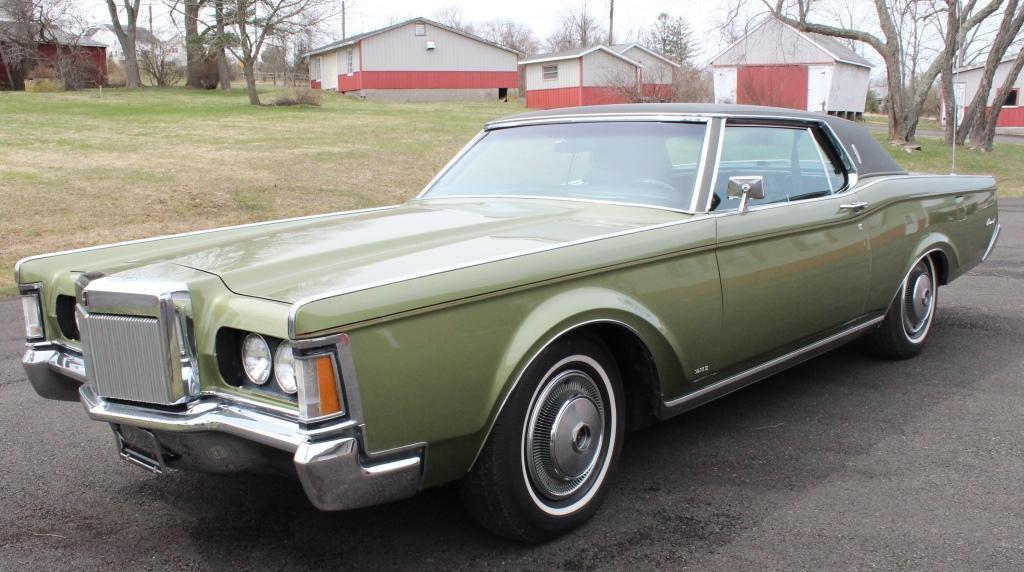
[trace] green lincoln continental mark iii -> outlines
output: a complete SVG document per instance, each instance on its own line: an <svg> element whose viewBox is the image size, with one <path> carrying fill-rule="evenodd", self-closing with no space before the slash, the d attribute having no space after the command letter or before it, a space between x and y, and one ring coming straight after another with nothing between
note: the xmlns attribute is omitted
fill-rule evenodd
<svg viewBox="0 0 1024 572"><path fill-rule="evenodd" d="M218 473L269 470L295 475L316 508L346 510L408 497L423 489L458 480L469 512L498 534L528 541L546 540L585 522L598 509L622 449L624 432L689 410L856 338L874 353L900 360L920 353L935 317L938 289L986 259L1000 234L993 178L907 174L861 126L839 118L790 110L737 106L645 104L578 108L526 114L489 123L417 196L406 204L239 226L30 257L15 268L26 320L24 367L35 390L45 398L81 401L89 417L111 425L121 458L158 474L169 467Z"/></svg>

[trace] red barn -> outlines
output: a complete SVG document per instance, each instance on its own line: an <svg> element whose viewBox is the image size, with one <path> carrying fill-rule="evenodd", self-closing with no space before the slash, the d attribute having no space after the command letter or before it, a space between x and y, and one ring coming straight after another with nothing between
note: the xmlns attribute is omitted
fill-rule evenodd
<svg viewBox="0 0 1024 572"><path fill-rule="evenodd" d="M308 58L311 87L347 93L364 98L404 101L451 100L506 100L518 91L518 52L483 39L424 18L414 19L355 36L312 50L304 55Z"/></svg>
<svg viewBox="0 0 1024 572"><path fill-rule="evenodd" d="M776 106L831 114L854 119L862 116L865 106L871 67L869 62L835 38L819 34L800 31L774 18L768 18L712 60L715 102Z"/></svg>

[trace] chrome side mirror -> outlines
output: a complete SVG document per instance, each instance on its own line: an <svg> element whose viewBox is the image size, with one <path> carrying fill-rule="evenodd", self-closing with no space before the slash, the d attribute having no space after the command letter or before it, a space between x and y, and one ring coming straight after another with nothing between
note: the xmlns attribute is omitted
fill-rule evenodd
<svg viewBox="0 0 1024 572"><path fill-rule="evenodd" d="M729 178L727 191L730 199L740 199L738 210L740 214L748 211L748 199L761 199L765 198L764 180L762 176L735 176Z"/></svg>

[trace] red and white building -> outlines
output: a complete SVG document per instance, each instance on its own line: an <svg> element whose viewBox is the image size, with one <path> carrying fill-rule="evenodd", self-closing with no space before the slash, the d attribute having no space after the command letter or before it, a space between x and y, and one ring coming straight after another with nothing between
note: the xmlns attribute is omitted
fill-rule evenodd
<svg viewBox="0 0 1024 572"><path fill-rule="evenodd" d="M362 34L312 50L306 54L309 64L311 87L332 90L365 98L401 101L476 100L505 100L518 92L518 52L424 18L417 18Z"/></svg>
<svg viewBox="0 0 1024 572"><path fill-rule="evenodd" d="M801 31L773 18L767 19L712 59L715 102L774 106L826 113L852 119L861 117L864 112L871 66L869 62L841 42L829 36Z"/></svg>
<svg viewBox="0 0 1024 572"><path fill-rule="evenodd" d="M542 109L627 102L638 98L665 99L671 96L672 80L677 64L652 51L637 44L621 44L612 46L599 46L539 55L523 61L527 107Z"/></svg>
<svg viewBox="0 0 1024 572"><path fill-rule="evenodd" d="M960 68L954 71L953 78L953 87L956 94L956 100L962 105L960 118L978 92L984 71L984 64ZM1011 90L1007 95L997 119L997 127L1024 127L1024 81L1024 74L1019 74ZM998 91L1003 86L1013 64L1013 58L1000 62L993 77L992 89L990 91L986 109L989 113ZM941 107L941 121L945 126L945 103Z"/></svg>

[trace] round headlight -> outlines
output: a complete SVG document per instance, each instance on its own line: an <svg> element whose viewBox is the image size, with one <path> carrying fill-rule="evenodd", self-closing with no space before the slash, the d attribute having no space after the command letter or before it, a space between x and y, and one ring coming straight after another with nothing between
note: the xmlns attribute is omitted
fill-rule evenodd
<svg viewBox="0 0 1024 572"><path fill-rule="evenodd" d="M250 381L258 385L264 385L269 379L272 368L272 361L270 349L265 339L257 334L249 333L244 339L242 345L242 363L244 372Z"/></svg>
<svg viewBox="0 0 1024 572"><path fill-rule="evenodd" d="M281 390L289 394L295 394L297 391L297 385L295 375L295 363L292 346L289 342L281 342L278 347L275 353L275 362L274 375L277 383Z"/></svg>

